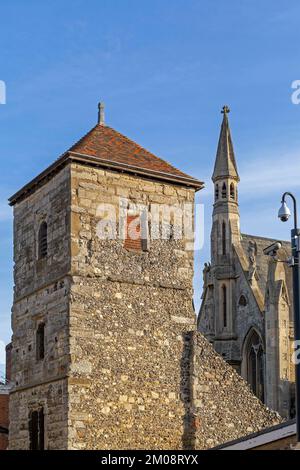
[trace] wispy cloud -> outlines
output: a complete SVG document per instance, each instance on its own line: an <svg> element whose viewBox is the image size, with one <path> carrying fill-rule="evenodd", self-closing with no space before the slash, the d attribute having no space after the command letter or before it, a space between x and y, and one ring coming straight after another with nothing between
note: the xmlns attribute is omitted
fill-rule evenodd
<svg viewBox="0 0 300 470"><path fill-rule="evenodd" d="M296 151L285 155L275 155L272 157L262 157L254 159L250 163L245 163L240 167L241 185L241 189L243 196L260 197L260 196L282 191L289 189L300 189L300 152Z"/></svg>

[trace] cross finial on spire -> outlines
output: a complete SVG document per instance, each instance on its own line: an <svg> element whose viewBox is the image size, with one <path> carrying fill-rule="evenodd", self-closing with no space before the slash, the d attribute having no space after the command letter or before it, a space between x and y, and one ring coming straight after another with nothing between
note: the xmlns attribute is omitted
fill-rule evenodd
<svg viewBox="0 0 300 470"><path fill-rule="evenodd" d="M223 114L228 114L230 112L230 108L226 105L224 105L221 112Z"/></svg>
<svg viewBox="0 0 300 470"><path fill-rule="evenodd" d="M105 124L105 120L104 109L105 108L104 103L100 102L98 105L98 124L103 125Z"/></svg>
<svg viewBox="0 0 300 470"><path fill-rule="evenodd" d="M214 170L212 178L214 182L218 179L225 178L232 178L239 182L239 177L236 164L230 130L228 118L228 114L230 110L228 106L224 105L221 111L223 115L217 153Z"/></svg>

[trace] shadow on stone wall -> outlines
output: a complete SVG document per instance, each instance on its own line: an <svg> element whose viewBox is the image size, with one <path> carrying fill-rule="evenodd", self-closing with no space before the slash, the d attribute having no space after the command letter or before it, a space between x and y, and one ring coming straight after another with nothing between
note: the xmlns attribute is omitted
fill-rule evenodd
<svg viewBox="0 0 300 470"><path fill-rule="evenodd" d="M280 405L280 409L278 411L281 416L285 419L294 419L296 415L295 389L295 383L287 380L279 380L278 391L278 401Z"/></svg>

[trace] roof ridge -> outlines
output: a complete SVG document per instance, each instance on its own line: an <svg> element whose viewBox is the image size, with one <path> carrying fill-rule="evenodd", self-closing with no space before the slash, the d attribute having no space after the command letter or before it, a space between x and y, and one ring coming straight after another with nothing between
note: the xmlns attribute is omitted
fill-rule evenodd
<svg viewBox="0 0 300 470"><path fill-rule="evenodd" d="M54 160L55 162L59 160L70 151L71 151L72 148L81 143L81 141L82 141L100 124L97 124L87 132L84 135L68 148L68 150L67 150L62 153Z"/></svg>
<svg viewBox="0 0 300 470"><path fill-rule="evenodd" d="M79 139L73 144L69 148L67 151L62 154L63 155L77 145L79 145L82 141L88 137L88 135L92 133L99 125L100 124L97 124L87 132Z"/></svg>
<svg viewBox="0 0 300 470"><path fill-rule="evenodd" d="M126 135L117 130L111 126L106 125L96 124L96 125L72 146L69 150L70 151L72 147L76 146L77 145L89 135L94 130L99 127L107 128L111 130L121 137L121 138L125 138L128 142L132 143L140 149L147 152L148 153L152 156L168 164L176 170L181 172L181 170L175 166L174 165L174 164L158 155L155 154L151 151ZM188 178L195 179L197 178L190 177Z"/></svg>
<svg viewBox="0 0 300 470"><path fill-rule="evenodd" d="M241 236L248 237L257 238L266 240L275 241L279 241L285 243L292 243L288 240L283 240L281 239L268 237L256 235L251 234L241 233Z"/></svg>

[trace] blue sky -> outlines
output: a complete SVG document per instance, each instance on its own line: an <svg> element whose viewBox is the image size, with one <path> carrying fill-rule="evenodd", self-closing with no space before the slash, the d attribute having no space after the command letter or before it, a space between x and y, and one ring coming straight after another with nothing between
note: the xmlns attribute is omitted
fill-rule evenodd
<svg viewBox="0 0 300 470"><path fill-rule="evenodd" d="M11 210L7 205L7 198L55 159L95 123L97 115L97 101L105 100L107 123L190 174L206 182L206 189L198 195L198 202L205 203L205 246L197 255L195 283L197 305L201 292L201 265L209 256L209 239L211 208L211 176L219 132L222 104L231 106L230 121L241 180L239 188L242 232L280 238L289 238L289 224L282 224L275 219L282 191L288 189L300 196L300 105L291 104L292 82L300 78L299 24L300 6L298 1L244 0L150 0L65 0L46 2L31 0L1 0L1 39L0 80L6 81L7 103L0 106L1 171L0 178L0 341L8 342L10 337L10 311L12 300L12 225Z"/></svg>

